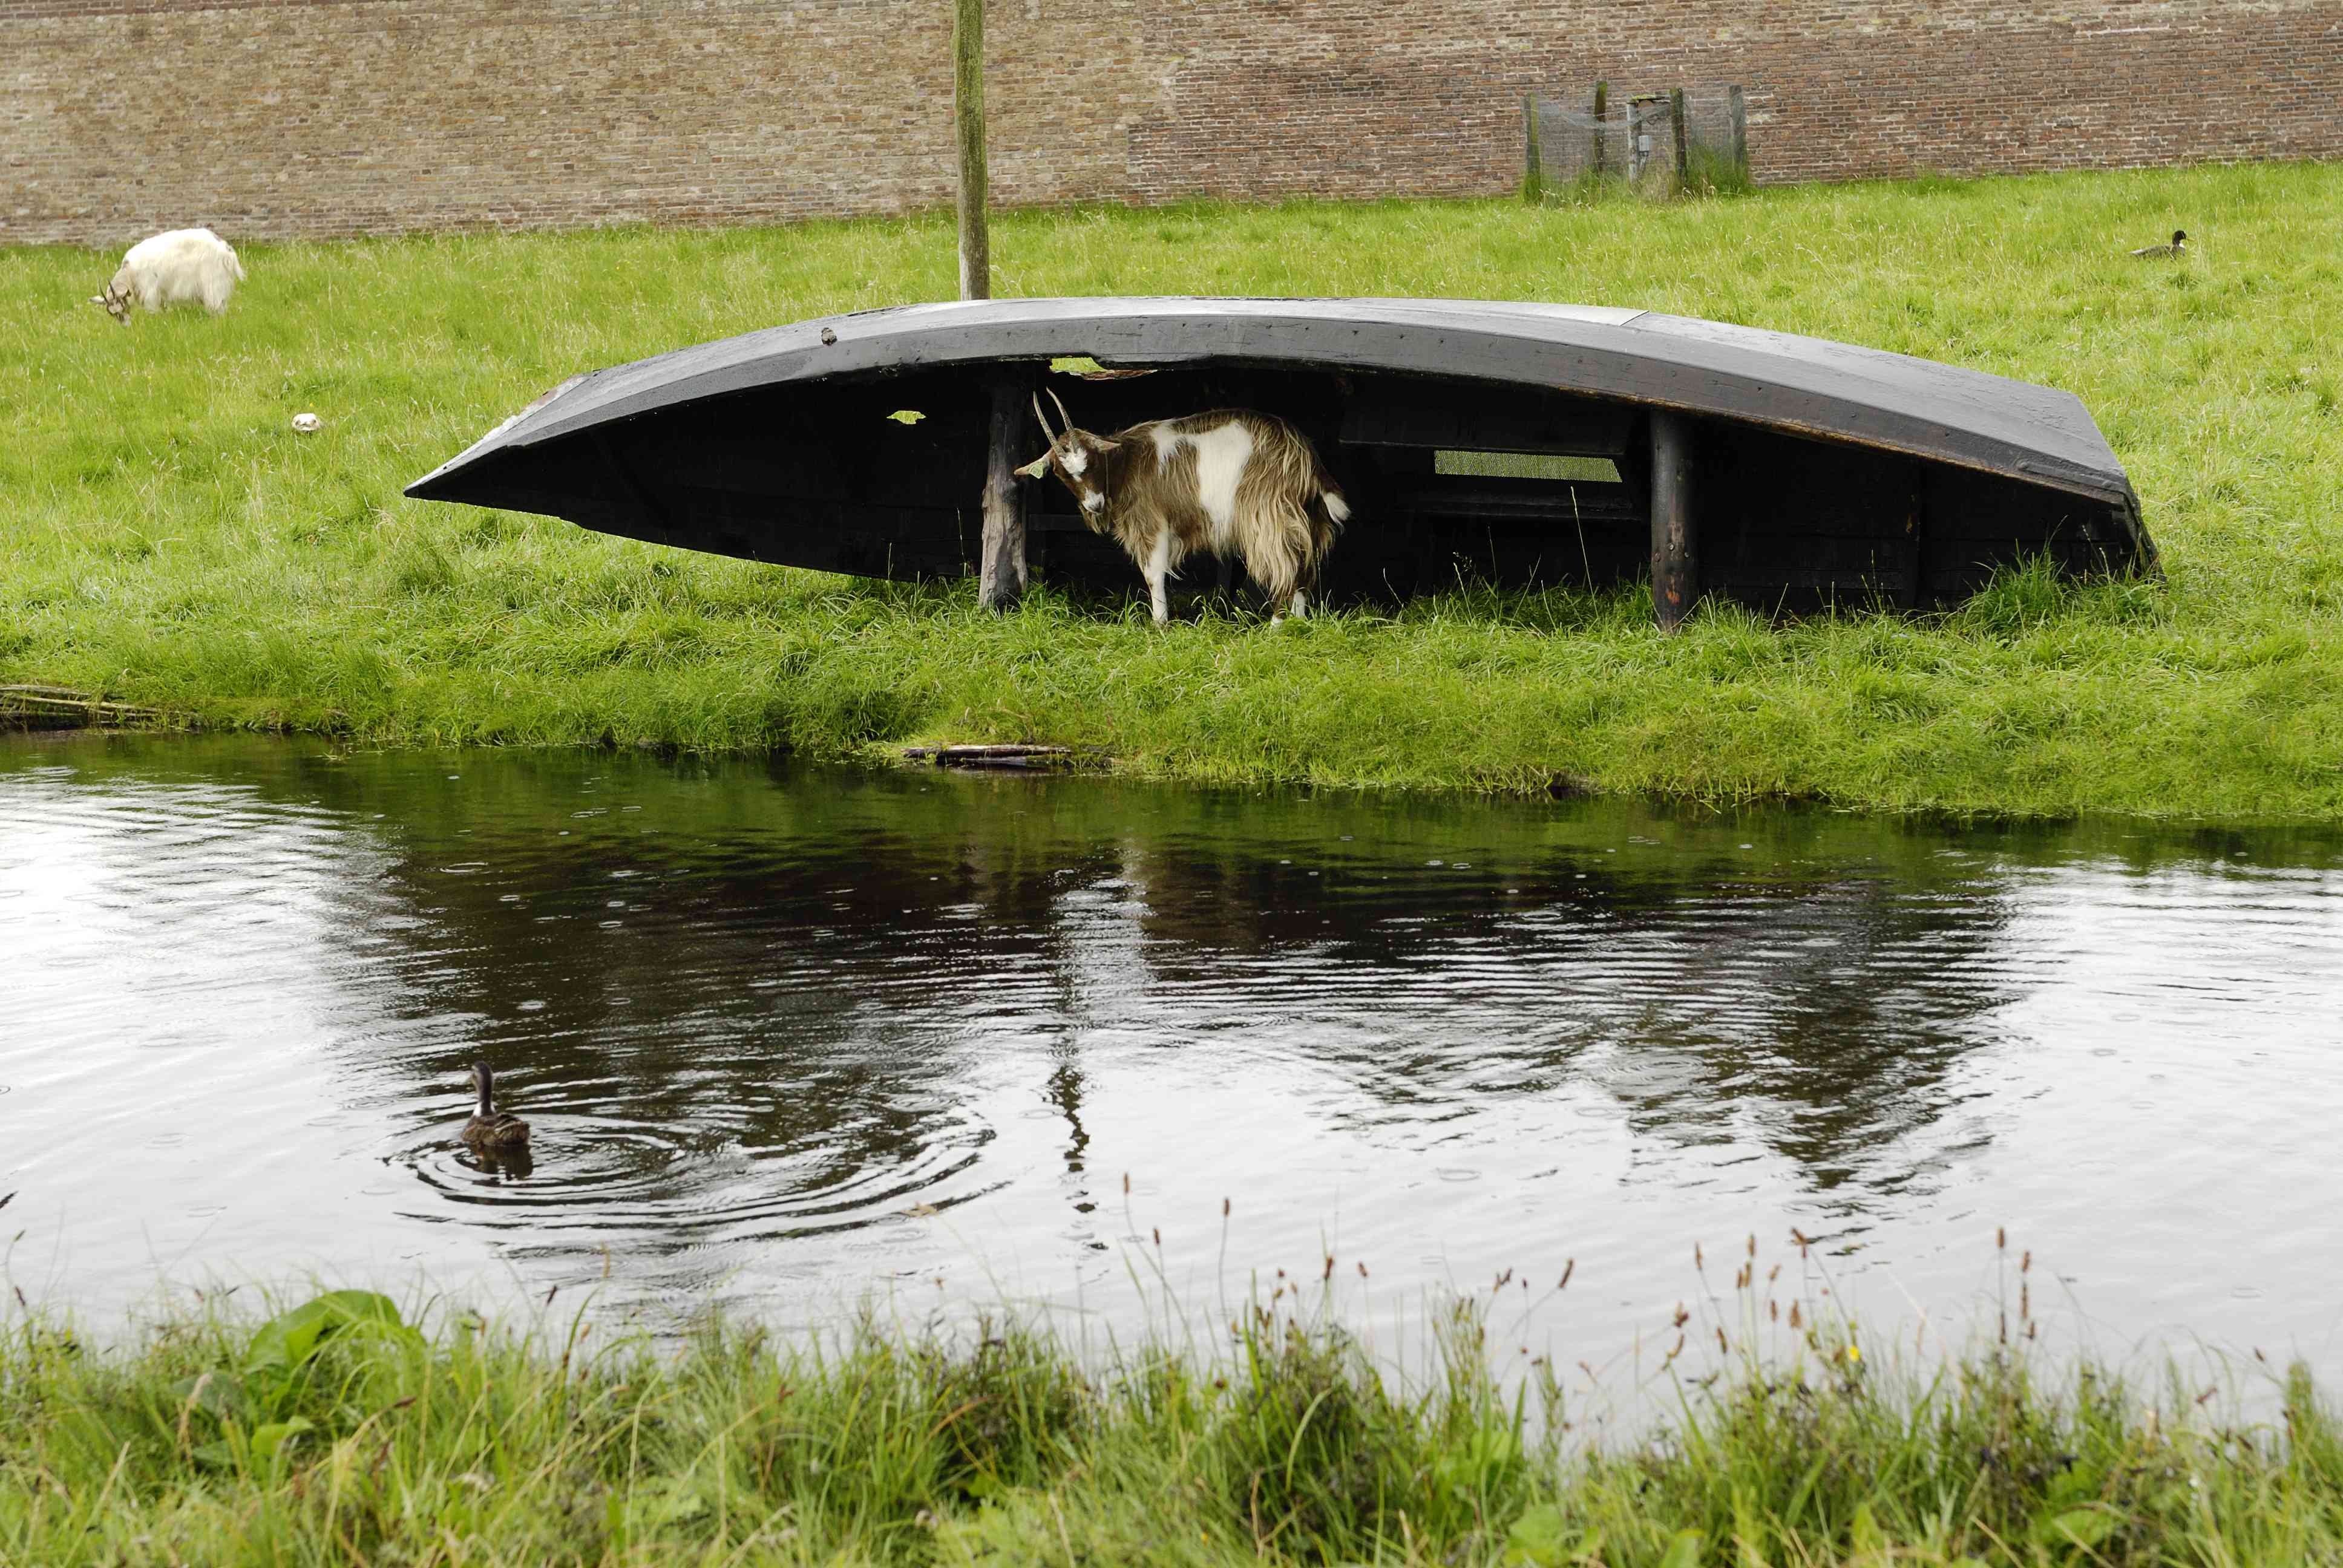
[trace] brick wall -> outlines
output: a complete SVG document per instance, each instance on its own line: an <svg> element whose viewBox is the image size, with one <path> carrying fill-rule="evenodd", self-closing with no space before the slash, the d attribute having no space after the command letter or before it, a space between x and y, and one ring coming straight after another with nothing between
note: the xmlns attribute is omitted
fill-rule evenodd
<svg viewBox="0 0 2343 1568"><path fill-rule="evenodd" d="M991 0L990 48L994 195L1003 204L1217 196L1483 194L1510 190L1520 175L1519 95L1610 79L1621 91L1738 81L1748 88L1755 172L1767 181L2343 155L2343 0L2080 0L2064 8L1982 0ZM0 0L0 241L120 244L163 226L206 222L236 238L649 220L707 224L900 211L950 201L949 0Z"/></svg>

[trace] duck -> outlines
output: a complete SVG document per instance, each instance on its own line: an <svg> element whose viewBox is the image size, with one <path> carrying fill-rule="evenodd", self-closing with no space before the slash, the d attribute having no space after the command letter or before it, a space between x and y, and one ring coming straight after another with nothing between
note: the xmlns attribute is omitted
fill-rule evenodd
<svg viewBox="0 0 2343 1568"><path fill-rule="evenodd" d="M511 1113L496 1110L492 1103L493 1073L484 1062L475 1062L470 1072L478 1092L478 1109L460 1131L461 1141L477 1150L514 1150L527 1147L531 1133L528 1123Z"/></svg>
<svg viewBox="0 0 2343 1568"><path fill-rule="evenodd" d="M2136 257L2149 258L2177 257L2185 254L2187 236L2185 231L2176 229L2169 243L2135 248L2128 253Z"/></svg>

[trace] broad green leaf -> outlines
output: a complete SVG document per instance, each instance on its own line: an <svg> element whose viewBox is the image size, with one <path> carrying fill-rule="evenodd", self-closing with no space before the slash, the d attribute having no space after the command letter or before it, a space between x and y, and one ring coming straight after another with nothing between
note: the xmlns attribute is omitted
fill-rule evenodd
<svg viewBox="0 0 2343 1568"><path fill-rule="evenodd" d="M2118 1519L2112 1511L2096 1507L2083 1507L2066 1511L2037 1522L2032 1533L2036 1542L2046 1544L2068 1544L2086 1549L2097 1546L2116 1528Z"/></svg>
<svg viewBox="0 0 2343 1568"><path fill-rule="evenodd" d="M1556 1505L1546 1503L1528 1508L1513 1523L1507 1537L1508 1549L1532 1563L1559 1562L1568 1533L1564 1514Z"/></svg>
<svg viewBox="0 0 2343 1568"><path fill-rule="evenodd" d="M233 1374L216 1372L181 1380L173 1386L172 1398L177 1407L184 1409L190 1406L224 1422L242 1414L246 1402L242 1382Z"/></svg>
<svg viewBox="0 0 2343 1568"><path fill-rule="evenodd" d="M1684 1530L1675 1533L1660 1562L1660 1568L1698 1568L1704 1537L1702 1532L1695 1530Z"/></svg>
<svg viewBox="0 0 2343 1568"><path fill-rule="evenodd" d="M1434 1475L1446 1489L1467 1493L1480 1493L1502 1483L1520 1458L1519 1443L1512 1431L1499 1425L1490 1424L1475 1428L1467 1440L1444 1445L1433 1463Z"/></svg>
<svg viewBox="0 0 2343 1568"><path fill-rule="evenodd" d="M1507 1546L1500 1560L1506 1568L1559 1568L1564 1564L1594 1563L1603 1561L1603 1533L1570 1530L1562 1511L1554 1504L1539 1504L1525 1511L1515 1522L1508 1534Z"/></svg>
<svg viewBox="0 0 2343 1568"><path fill-rule="evenodd" d="M397 1307L388 1298L368 1292L343 1291L326 1293L281 1314L257 1329L246 1347L243 1370L250 1373L289 1373L303 1365L325 1338L351 1325L361 1323L402 1327Z"/></svg>
<svg viewBox="0 0 2343 1568"><path fill-rule="evenodd" d="M251 1439L251 1448L255 1457L264 1462L272 1462L285 1445L301 1434L314 1430L314 1424L305 1418L295 1416L289 1420L264 1424L254 1431Z"/></svg>

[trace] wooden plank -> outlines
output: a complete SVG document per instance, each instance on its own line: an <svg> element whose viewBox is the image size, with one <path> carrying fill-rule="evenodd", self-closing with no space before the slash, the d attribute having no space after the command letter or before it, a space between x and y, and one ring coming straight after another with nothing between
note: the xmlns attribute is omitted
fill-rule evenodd
<svg viewBox="0 0 2343 1568"><path fill-rule="evenodd" d="M1363 384L1343 407L1340 438L1342 445L1418 449L1454 449L1556 456L1617 457L1626 449L1634 411L1621 406L1513 387L1426 387L1412 381Z"/></svg>
<svg viewBox="0 0 2343 1568"><path fill-rule="evenodd" d="M1691 421L1680 414L1662 409L1652 415L1651 567L1654 611L1661 630L1673 630L1692 609L1698 589Z"/></svg>
<svg viewBox="0 0 2343 1568"><path fill-rule="evenodd" d="M1483 521L1543 526L1567 525L1578 520L1636 524L1644 521L1644 510L1625 485L1474 477L1412 484L1388 491L1379 508L1428 518L1456 517Z"/></svg>
<svg viewBox="0 0 2343 1568"><path fill-rule="evenodd" d="M37 685L0 685L0 728L42 729L68 728L113 724L155 724L165 717L156 709L108 700L68 689Z"/></svg>
<svg viewBox="0 0 2343 1568"><path fill-rule="evenodd" d="M1071 749L1063 745L1044 743L951 743L940 746L914 746L904 749L903 756L912 759L933 759L940 763L987 759L1041 757L1061 757L1071 755Z"/></svg>

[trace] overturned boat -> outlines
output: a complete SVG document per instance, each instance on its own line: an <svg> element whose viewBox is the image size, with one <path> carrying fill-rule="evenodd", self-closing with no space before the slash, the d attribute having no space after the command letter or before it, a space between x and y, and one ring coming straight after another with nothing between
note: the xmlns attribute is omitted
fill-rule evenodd
<svg viewBox="0 0 2343 1568"><path fill-rule="evenodd" d="M1393 601L1475 582L1507 588L1652 581L1659 619L1672 625L1704 594L1794 614L1835 606L1933 607L1966 596L2001 565L2043 557L2071 575L2152 571L2156 558L2127 473L2073 394L1881 350L1640 310L1496 301L1146 298L1005 299L871 310L763 330L574 377L407 489L409 497L554 515L611 534L769 562L896 579L975 575L986 551L989 487L993 568L1071 588L1131 592L1139 576L1111 541L1090 533L1058 484L1008 485L1007 470L1043 451L1026 398L1048 386L1093 430L1214 407L1248 407L1283 416L1313 439L1355 513L1323 575L1328 599Z"/></svg>

